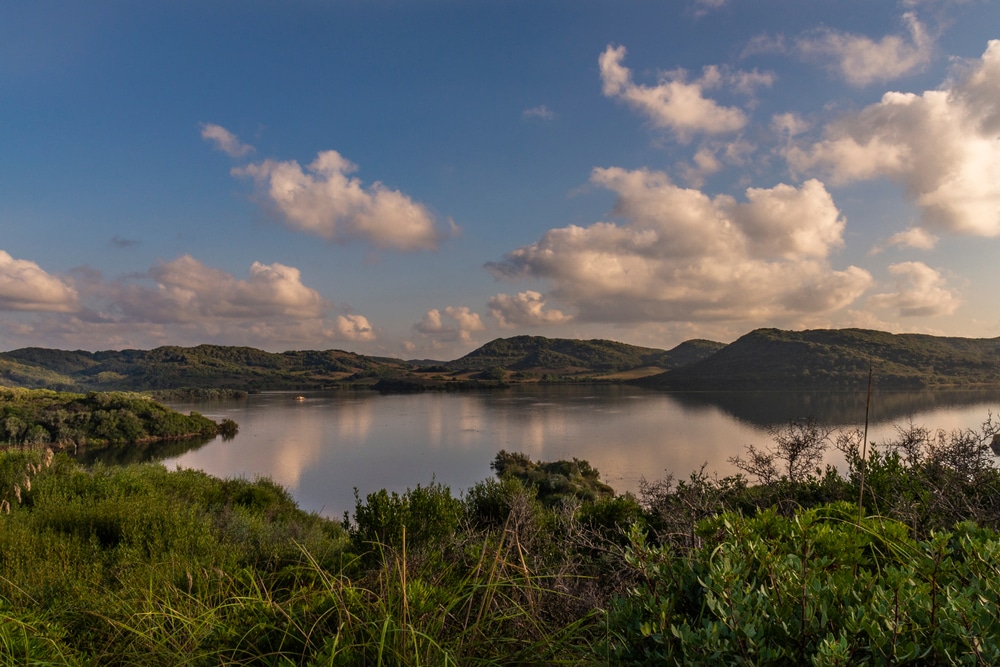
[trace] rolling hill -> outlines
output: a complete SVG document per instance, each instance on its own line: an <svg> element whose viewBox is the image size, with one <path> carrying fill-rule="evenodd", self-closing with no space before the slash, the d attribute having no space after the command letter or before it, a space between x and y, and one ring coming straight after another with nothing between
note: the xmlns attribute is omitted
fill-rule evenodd
<svg viewBox="0 0 1000 667"><path fill-rule="evenodd" d="M955 338L854 329L793 331L758 329L729 344L693 339L668 350L635 346L609 340L584 340L521 336L496 339L454 361L411 361L362 355L337 350L272 353L253 348L206 345L187 348L168 346L147 351L131 350L92 352L26 348L0 354L0 385L67 390L162 390L183 387L253 390L299 390L348 385L376 386L391 391L486 386L507 382L562 381L632 381L657 389L713 391L745 390L852 389L864 387L871 367L881 388L1000 386L1000 339Z"/></svg>
<svg viewBox="0 0 1000 667"><path fill-rule="evenodd" d="M919 334L893 334L880 331L857 329L790 331L772 329L759 329L745 335L711 356L676 370L646 379L646 384L654 387L677 390L820 389L854 389L866 386L869 369L873 369L876 383L883 388L919 388L941 386L1000 385L1000 338L984 339L941 337Z"/></svg>
<svg viewBox="0 0 1000 667"><path fill-rule="evenodd" d="M665 370L674 369L707 357L724 347L722 343L700 340L688 341L668 351L660 349L640 347L609 340L553 339L535 336L517 336L497 339L456 360L442 364L449 369L457 371L482 370L497 367L512 371L558 373L614 373L646 367L655 367Z"/></svg>

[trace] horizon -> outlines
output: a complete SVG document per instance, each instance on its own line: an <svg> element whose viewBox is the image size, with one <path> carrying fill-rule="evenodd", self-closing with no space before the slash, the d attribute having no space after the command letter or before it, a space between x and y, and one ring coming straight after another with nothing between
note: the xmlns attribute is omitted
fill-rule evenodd
<svg viewBox="0 0 1000 667"><path fill-rule="evenodd" d="M84 352L90 354L106 352L119 352L130 350L145 352L165 347L177 347L183 349L192 349L203 346L222 347L245 347L275 354L282 354L300 352L343 352L365 356L389 358L404 362L425 361L446 363L457 360L498 340L507 340L520 337L539 337L532 334L515 334L508 336L502 336L483 342L472 349L452 358L412 357L394 357L382 355L366 355L341 348L294 348L272 351L245 345L232 345L209 343L198 343L190 345L181 345L165 344L150 348L112 348L97 350L54 348L34 345L5 350L0 350L0 354L26 349L40 349L64 352ZM777 330L789 333L805 333L821 331L846 331L850 330L904 336L916 335L969 340L992 340L1000 336L977 338L958 336L937 336L915 332L893 332L855 327L846 327L837 329L825 329ZM700 338L687 339L669 347L661 348L653 346L635 346L670 352L683 344L700 341L728 345L737 340L757 331L774 329L770 327L762 327L745 332L732 341L726 342ZM634 345L624 341L607 338L568 338L540 336L549 340L569 340L587 342L608 342Z"/></svg>
<svg viewBox="0 0 1000 667"><path fill-rule="evenodd" d="M397 359L457 359L493 340L521 335L583 340L601 339L666 350L695 338L727 343L754 330L860 329L978 339L1000 337L1000 297L993 288L1000 227L1000 4L976 0L842 0L804 5L794 0L602 3L597 0L489 3L438 0L224 5L106 2L83 5L63 1L0 7L0 120L6 129L0 166L0 351L30 347L91 352L205 344L252 347L266 351L337 350Z"/></svg>

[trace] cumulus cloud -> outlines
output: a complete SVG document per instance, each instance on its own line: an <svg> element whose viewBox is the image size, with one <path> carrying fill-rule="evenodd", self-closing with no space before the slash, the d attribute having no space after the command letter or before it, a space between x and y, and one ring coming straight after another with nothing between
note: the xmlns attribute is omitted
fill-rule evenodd
<svg viewBox="0 0 1000 667"><path fill-rule="evenodd" d="M701 78L688 82L685 71L679 70L662 74L657 86L646 86L633 83L632 72L623 64L626 54L626 47L609 45L599 58L599 64L604 96L622 101L649 119L655 126L673 131L684 142L694 133L719 134L738 131L746 125L747 117L741 109L721 105L704 95L707 89L728 85L735 91L747 93L760 86L770 86L774 79L772 74L756 72L732 72L715 67L706 67Z"/></svg>
<svg viewBox="0 0 1000 667"><path fill-rule="evenodd" d="M406 251L436 248L442 237L435 225L435 218L426 207L397 190L392 190L378 181L366 188L358 178L347 176L358 168L335 150L320 152L315 160L304 169L295 161L268 160L232 170L234 175L251 177L257 186L259 195L292 228L339 242L360 240L369 242L380 248Z"/></svg>
<svg viewBox="0 0 1000 667"><path fill-rule="evenodd" d="M216 149L221 151L234 158L238 158L243 157L254 151L253 146L241 143L237 136L222 126L208 123L201 124L201 137L212 144Z"/></svg>
<svg viewBox="0 0 1000 667"><path fill-rule="evenodd" d="M809 129L809 123L796 114L792 113L775 114L772 118L771 127L777 134L783 138L790 139L805 132Z"/></svg>
<svg viewBox="0 0 1000 667"><path fill-rule="evenodd" d="M317 291L303 285L299 269L277 263L268 265L256 261L250 266L249 279L242 280L224 271L207 266L187 254L172 261L158 264L148 271L148 277L155 282L155 289L133 284L120 285L116 300L119 308L129 318L161 323L209 320L288 318L297 320L319 318L330 305Z"/></svg>
<svg viewBox="0 0 1000 667"><path fill-rule="evenodd" d="M844 220L821 182L812 179L799 187L781 184L769 189L749 188L744 203L723 194L712 198L698 190L677 187L664 173L645 170L628 171L620 168L595 169L590 181L619 195L613 213L625 223L606 222L548 230L538 242L509 252L502 261L487 266L500 277L514 278L523 275L552 280L552 295L577 309L577 320L621 322L784 320L841 309L856 300L871 284L871 275L853 265L842 271L832 269L827 257L843 244Z"/></svg>
<svg viewBox="0 0 1000 667"><path fill-rule="evenodd" d="M526 327L562 324L569 322L573 319L559 310L545 308L546 303L541 293L529 290L514 295L500 294L490 297L489 306L491 314L502 328Z"/></svg>
<svg viewBox="0 0 1000 667"><path fill-rule="evenodd" d="M427 311L422 321L414 325L414 329L418 332L441 342L455 342L468 343L472 341L471 333L485 330L486 328L479 315L467 307L454 307L450 306L445 308L443 313L438 309L431 309Z"/></svg>
<svg viewBox="0 0 1000 667"><path fill-rule="evenodd" d="M280 345L311 347L337 341L371 341L377 339L373 327L363 315L343 314L332 317L334 306L318 292L304 284L299 269L278 263L252 263L244 279L185 255L168 262L161 262L142 274L132 274L110 282L94 270L82 269L75 272L80 304L70 313L58 313L1 323L13 338L30 341L34 338L81 347L151 347L163 344L194 344L212 342L227 344L251 344L271 349Z"/></svg>
<svg viewBox="0 0 1000 667"><path fill-rule="evenodd" d="M806 57L828 57L833 60L828 67L853 86L866 86L874 83L887 81L922 70L930 63L934 48L934 40L914 13L908 12L901 17L909 34L908 38L897 35L888 35L877 41L866 36L842 32L830 29L821 29L805 35L796 40L796 50Z"/></svg>
<svg viewBox="0 0 1000 667"><path fill-rule="evenodd" d="M707 177L719 172L726 166L743 166L748 164L750 157L757 147L744 139L740 138L732 142L708 141L701 144L694 153L690 162L683 161L678 163L677 169L686 184L698 188L702 187Z"/></svg>
<svg viewBox="0 0 1000 667"><path fill-rule="evenodd" d="M36 311L69 312L78 309L78 293L72 283L49 274L33 261L17 259L0 249L0 310L17 311Z"/></svg>
<svg viewBox="0 0 1000 667"><path fill-rule="evenodd" d="M828 125L823 140L808 147L790 146L785 154L792 168L800 171L819 170L826 173L836 183L887 177L904 185L907 195L922 211L919 227L929 231L950 232L982 236L1000 236L1000 103L1000 40L993 40L980 60L947 89L914 93L887 92L879 102Z"/></svg>
<svg viewBox="0 0 1000 667"><path fill-rule="evenodd" d="M337 316L334 331L334 335L330 335L331 338L338 338L350 341L372 341L376 339L375 331L367 318L361 315L349 314Z"/></svg>
<svg viewBox="0 0 1000 667"><path fill-rule="evenodd" d="M920 262L904 262L889 266L889 272L895 276L895 292L874 295L868 301L868 305L895 310L902 317L951 315L961 303L961 299L955 291L948 288L945 280L938 271Z"/></svg>
<svg viewBox="0 0 1000 667"><path fill-rule="evenodd" d="M888 247L896 247L913 248L925 250L933 249L939 239L934 235L919 227L915 227L891 236L883 245L879 245L872 249L872 254L876 254Z"/></svg>
<svg viewBox="0 0 1000 667"><path fill-rule="evenodd" d="M553 120L557 118L557 114L549 109L544 104L539 106L534 107L524 110L522 114L523 118L528 119L535 118L543 120Z"/></svg>

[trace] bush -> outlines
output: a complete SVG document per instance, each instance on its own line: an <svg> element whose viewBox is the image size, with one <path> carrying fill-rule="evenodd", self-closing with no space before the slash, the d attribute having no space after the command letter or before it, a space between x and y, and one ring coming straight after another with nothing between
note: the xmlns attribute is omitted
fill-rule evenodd
<svg viewBox="0 0 1000 667"><path fill-rule="evenodd" d="M610 612L611 639L607 649L621 662L629 664L803 664L826 665L873 664L996 664L1000 656L1000 621L994 612L1000 602L1000 540L995 533L964 524L920 542L912 540L905 525L875 516L858 522L856 506L844 503L814 508L790 518L766 511L749 518L729 513L703 522L698 530L707 542L702 548L684 555L668 546L647 545L640 531L633 531L628 560L641 576L635 593L614 603Z"/></svg>

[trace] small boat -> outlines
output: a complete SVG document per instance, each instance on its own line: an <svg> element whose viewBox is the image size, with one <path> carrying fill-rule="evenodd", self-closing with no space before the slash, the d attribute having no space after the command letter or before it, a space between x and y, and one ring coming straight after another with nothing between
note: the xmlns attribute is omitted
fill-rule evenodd
<svg viewBox="0 0 1000 667"><path fill-rule="evenodd" d="M307 399L303 396L299 395L295 397L294 400L297 401L302 402L300 401L304 401Z"/></svg>

